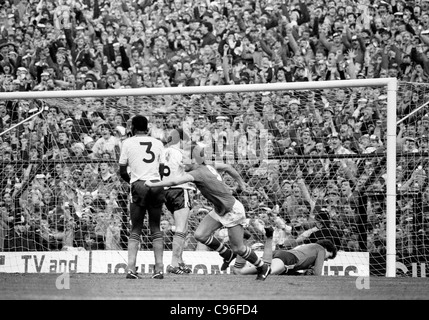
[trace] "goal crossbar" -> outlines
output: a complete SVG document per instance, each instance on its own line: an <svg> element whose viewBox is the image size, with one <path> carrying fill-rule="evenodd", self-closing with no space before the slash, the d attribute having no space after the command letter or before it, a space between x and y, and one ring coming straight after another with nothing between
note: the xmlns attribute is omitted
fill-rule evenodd
<svg viewBox="0 0 429 320"><path fill-rule="evenodd" d="M107 90L103 89L89 90L46 91L8 92L4 92L0 94L0 100L27 99L68 98L112 97L133 96L152 96L163 95L186 94L202 94L236 92L269 91L307 90L345 88L350 87L375 87L392 86L396 89L397 82L396 78L384 78L382 79L333 80L329 81L307 82L283 83L251 84L229 85L207 86L171 87L141 88L121 89Z"/></svg>

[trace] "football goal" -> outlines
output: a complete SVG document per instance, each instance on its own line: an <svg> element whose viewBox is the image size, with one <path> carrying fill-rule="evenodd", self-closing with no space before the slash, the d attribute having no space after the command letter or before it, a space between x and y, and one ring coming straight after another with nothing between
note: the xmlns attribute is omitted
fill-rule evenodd
<svg viewBox="0 0 429 320"><path fill-rule="evenodd" d="M281 249L312 241L316 231L324 229L324 235L333 239L339 250L338 258L325 263L324 275L373 275L394 277L399 273L409 276L424 276L428 251L428 163L427 159L429 120L428 112L429 93L427 84L400 83L394 78L375 79L189 87L164 87L129 89L25 92L0 92L0 105L2 113L0 173L0 272L122 272L126 266L126 251L130 225L128 213L129 187L118 175L118 161L122 141L130 135L129 120L136 114L146 115L150 122L149 134L167 143L172 130L180 126L192 141L204 145L207 162L223 162L232 164L243 177L249 188L242 193L228 176L222 177L247 210L246 228L250 235L247 243L260 252L264 239L264 225L274 226L274 246ZM192 200L192 208L184 257L195 273L217 273L222 259L194 240L193 231L211 205L195 191ZM153 263L149 232L144 226L138 261L143 272L150 272ZM165 237L165 266L170 258L174 220L166 208L162 221ZM215 235L224 241L229 239L221 229Z"/></svg>

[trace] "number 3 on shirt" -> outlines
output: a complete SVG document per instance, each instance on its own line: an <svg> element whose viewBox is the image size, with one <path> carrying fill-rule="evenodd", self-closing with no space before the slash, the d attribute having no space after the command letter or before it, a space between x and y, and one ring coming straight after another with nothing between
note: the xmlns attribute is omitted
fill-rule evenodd
<svg viewBox="0 0 429 320"><path fill-rule="evenodd" d="M222 181L222 177L220 175L216 170L216 169L208 165L207 166L207 167L210 171L212 173L216 176L217 180Z"/></svg>
<svg viewBox="0 0 429 320"><path fill-rule="evenodd" d="M140 142L140 146L141 145L146 147L146 151L147 155L150 155L150 157L149 159L143 158L143 162L147 163L151 163L155 160L155 156L154 152L151 151L152 143L153 142Z"/></svg>

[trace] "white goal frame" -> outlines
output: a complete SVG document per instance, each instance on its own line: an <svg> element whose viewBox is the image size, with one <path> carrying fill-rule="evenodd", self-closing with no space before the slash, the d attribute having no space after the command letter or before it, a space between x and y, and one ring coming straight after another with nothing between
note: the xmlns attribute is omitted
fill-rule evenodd
<svg viewBox="0 0 429 320"><path fill-rule="evenodd" d="M0 100L29 99L70 98L107 97L138 96L150 96L182 94L199 94L222 93L233 92L231 93L258 91L283 91L306 90L365 87L387 87L387 137L386 208L386 277L396 277L396 221L395 217L396 209L396 125L397 88L398 82L396 78L381 78L376 79L333 80L329 81L285 83L257 84L230 85L208 86L174 87L140 88L128 89L96 90L41 91L19 92L4 92L0 93ZM0 134L1 135L13 128L10 128Z"/></svg>

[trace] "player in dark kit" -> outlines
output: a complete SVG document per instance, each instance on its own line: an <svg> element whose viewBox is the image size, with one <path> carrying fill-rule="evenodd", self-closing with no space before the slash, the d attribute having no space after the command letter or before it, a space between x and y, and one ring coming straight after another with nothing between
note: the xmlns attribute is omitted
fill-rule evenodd
<svg viewBox="0 0 429 320"><path fill-rule="evenodd" d="M330 259L335 259L337 252L337 247L329 240L325 239L319 240L315 243L299 245L289 250L273 250L273 232L272 228L266 228L266 240L262 259L268 263L271 261L271 274L278 275L298 275L302 274L309 275L322 275L324 261ZM233 274L246 275L258 273L253 265L247 264L241 268L233 268Z"/></svg>
<svg viewBox="0 0 429 320"><path fill-rule="evenodd" d="M213 250L217 251L224 260L221 270L226 270L230 263L238 255L255 266L257 273L257 280L265 280L270 273L270 266L260 259L252 249L243 243L244 230L243 225L246 219L245 211L242 203L233 196L217 171L222 171L226 172L238 182L239 188L245 190L245 183L235 169L231 166L223 163L215 165L216 169L214 167L205 164L204 153L203 147L195 146L192 151L191 156L184 161L185 171L183 175L157 182L146 181L146 185L152 187L165 187L182 184L189 182L193 182L207 200L212 203L214 209L206 215L197 228L194 235L197 240ZM226 246L213 236L213 233L223 226L227 228L231 249Z"/></svg>
<svg viewBox="0 0 429 320"><path fill-rule="evenodd" d="M145 214L148 212L149 222L155 261L155 269L152 278L159 279L163 279L163 253L164 245L163 234L160 228L160 221L162 213L162 207L165 201L164 189L162 187L154 188L149 188L144 183L148 181L161 181L160 173L163 161L162 156L164 147L161 141L147 135L148 129L148 121L146 117L139 115L132 118L131 125L131 130L133 136L123 141L119 163L121 177L127 182L131 184L131 201L130 206L131 230L128 245L128 267L126 279L137 279L141 277L137 274L136 261ZM130 175L128 172L129 167Z"/></svg>

